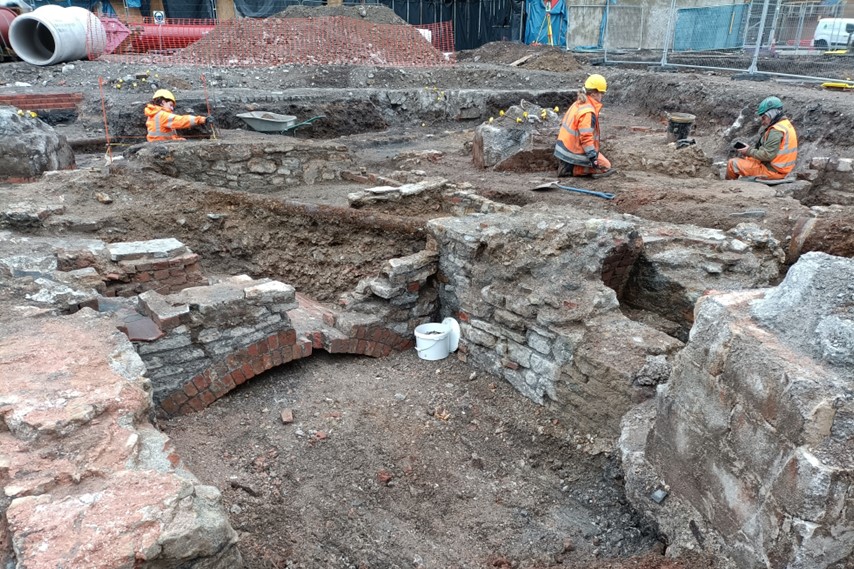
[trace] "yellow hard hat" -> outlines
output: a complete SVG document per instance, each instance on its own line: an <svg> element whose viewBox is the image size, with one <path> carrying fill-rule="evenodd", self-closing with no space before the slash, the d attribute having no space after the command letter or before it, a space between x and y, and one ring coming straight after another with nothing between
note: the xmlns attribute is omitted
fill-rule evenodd
<svg viewBox="0 0 854 569"><path fill-rule="evenodd" d="M595 90L600 92L605 93L607 89L607 83L605 78L601 75L597 74L589 75L584 84L585 89L590 90Z"/></svg>
<svg viewBox="0 0 854 569"><path fill-rule="evenodd" d="M152 100L160 98L171 100L172 102L176 102L176 98L169 90L163 89L158 89L154 94Z"/></svg>

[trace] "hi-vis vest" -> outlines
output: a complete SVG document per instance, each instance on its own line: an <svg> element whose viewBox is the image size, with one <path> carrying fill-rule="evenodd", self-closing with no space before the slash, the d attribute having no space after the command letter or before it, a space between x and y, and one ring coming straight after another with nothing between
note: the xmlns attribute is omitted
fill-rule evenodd
<svg viewBox="0 0 854 569"><path fill-rule="evenodd" d="M783 132L783 137L777 155L771 162L771 167L777 172L786 175L792 171L796 165L798 150L798 145L797 136L794 127L788 119L784 119L774 124L767 130L763 139L766 137L771 128Z"/></svg>
<svg viewBox="0 0 854 569"><path fill-rule="evenodd" d="M158 105L148 104L145 109L145 113L147 117L146 124L148 133L147 138L148 142L175 140L183 140L175 131L179 129L185 129L197 125L202 124L202 117L198 117L191 115L176 115L167 111Z"/></svg>
<svg viewBox="0 0 854 569"><path fill-rule="evenodd" d="M568 163L586 166L591 164L585 153L592 151L598 152L600 143L598 112L601 105L596 106L593 98L584 103L576 102L569 109L563 118L556 145L554 155L561 160ZM586 115L590 115L590 126L581 127L582 120Z"/></svg>

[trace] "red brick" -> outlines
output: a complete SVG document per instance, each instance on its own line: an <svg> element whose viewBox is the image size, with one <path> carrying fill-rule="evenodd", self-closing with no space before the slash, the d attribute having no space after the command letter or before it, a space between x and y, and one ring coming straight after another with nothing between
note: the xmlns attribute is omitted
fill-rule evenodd
<svg viewBox="0 0 854 569"><path fill-rule="evenodd" d="M170 261L167 260L163 261L153 261L152 264L152 268L156 271L169 269L169 262Z"/></svg>
<svg viewBox="0 0 854 569"><path fill-rule="evenodd" d="M183 386L183 391L188 397L192 397L196 395L198 392L198 390L192 382L189 382Z"/></svg>
<svg viewBox="0 0 854 569"><path fill-rule="evenodd" d="M189 399L183 391L179 390L172 393L169 397L179 406L185 403Z"/></svg>
<svg viewBox="0 0 854 569"><path fill-rule="evenodd" d="M170 397L164 400L161 404L161 408L169 415L174 415L178 413L180 408L178 404Z"/></svg>
<svg viewBox="0 0 854 569"><path fill-rule="evenodd" d="M210 383L209 376L201 374L195 377L192 382L196 386L199 391L203 390L209 387Z"/></svg>
<svg viewBox="0 0 854 569"><path fill-rule="evenodd" d="M182 405L179 409L179 414L182 415L188 415L196 411L193 407L188 404L184 404L186 405Z"/></svg>
<svg viewBox="0 0 854 569"><path fill-rule="evenodd" d="M217 381L212 383L207 393L210 393L216 399L222 396L230 390L221 382Z"/></svg>
<svg viewBox="0 0 854 569"><path fill-rule="evenodd" d="M330 342L329 351L331 353L346 353L349 348L349 339L335 339Z"/></svg>
<svg viewBox="0 0 854 569"><path fill-rule="evenodd" d="M236 384L235 380L231 374L227 374L223 377L222 382L223 386L227 388L227 391L230 391L235 388L237 384Z"/></svg>
<svg viewBox="0 0 854 569"><path fill-rule="evenodd" d="M271 351L273 351L280 347L279 339L277 334L276 334L269 336L267 339L267 343Z"/></svg>
<svg viewBox="0 0 854 569"><path fill-rule="evenodd" d="M154 279L159 280L164 280L168 278L169 276L169 271L166 269L163 269L159 270L154 270L153 275Z"/></svg>
<svg viewBox="0 0 854 569"><path fill-rule="evenodd" d="M462 311L458 311L457 314L457 319L464 322L469 322L470 320L470 315L467 313Z"/></svg>
<svg viewBox="0 0 854 569"><path fill-rule="evenodd" d="M501 363L503 367L513 370L515 370L519 368L519 364L510 360L506 359L502 359Z"/></svg>
<svg viewBox="0 0 854 569"><path fill-rule="evenodd" d="M367 327L363 326L357 326L359 327L355 327L353 336L356 338L362 339L367 337L368 333L368 331Z"/></svg>
<svg viewBox="0 0 854 569"><path fill-rule="evenodd" d="M256 357L252 362L252 368L256 375L261 373L265 370L263 361L261 357Z"/></svg>
<svg viewBox="0 0 854 569"><path fill-rule="evenodd" d="M259 354L266 354L269 350L269 348L268 343L266 338L263 339L257 342L258 350L259 350Z"/></svg>
<svg viewBox="0 0 854 569"><path fill-rule="evenodd" d="M318 331L311 332L311 341L313 348L319 349L323 349L323 338L322 333Z"/></svg>
<svg viewBox="0 0 854 569"><path fill-rule="evenodd" d="M200 399L204 406L206 407L215 401L217 397L212 391L208 390L200 393L198 397L193 400Z"/></svg>
<svg viewBox="0 0 854 569"><path fill-rule="evenodd" d="M407 285L407 291L410 292L417 292L419 291L421 287L419 282L415 281L413 281Z"/></svg>
<svg viewBox="0 0 854 569"><path fill-rule="evenodd" d="M271 352L272 362L274 367L281 365L283 363L283 359L281 349L277 349Z"/></svg>
<svg viewBox="0 0 854 569"><path fill-rule="evenodd" d="M241 369L237 369L229 373L236 385L240 385L246 382L248 378L246 377Z"/></svg>
<svg viewBox="0 0 854 569"><path fill-rule="evenodd" d="M247 353L251 358L256 358L259 354L259 348L257 343L251 345L246 349Z"/></svg>
<svg viewBox="0 0 854 569"><path fill-rule="evenodd" d="M282 358L282 363L288 363L294 359L294 346L284 346L279 350L281 354Z"/></svg>
<svg viewBox="0 0 854 569"><path fill-rule="evenodd" d="M255 376L256 374L253 369L251 365L248 363L246 363L242 366L241 370L243 374L247 380Z"/></svg>
<svg viewBox="0 0 854 569"><path fill-rule="evenodd" d="M279 332L279 340L281 345L294 345L296 342L296 332L293 328L289 330Z"/></svg>
<svg viewBox="0 0 854 569"><path fill-rule="evenodd" d="M195 411L200 411L204 409L207 405L205 403L202 399L201 395L195 397L188 402L189 407L190 407ZM203 392L206 393L210 392Z"/></svg>
<svg viewBox="0 0 854 569"><path fill-rule="evenodd" d="M361 354L365 354L368 353L368 342L364 340L358 340L356 347L355 353Z"/></svg>
<svg viewBox="0 0 854 569"><path fill-rule="evenodd" d="M265 370L270 370L273 366L272 355L269 353L267 353L262 356L263 365Z"/></svg>
<svg viewBox="0 0 854 569"><path fill-rule="evenodd" d="M152 280L152 276L150 272L140 272L142 273L138 273L135 277L134 280L138 282L147 282Z"/></svg>
<svg viewBox="0 0 854 569"><path fill-rule="evenodd" d="M377 344L376 342L365 342L359 341L360 349L360 353L368 355L371 355Z"/></svg>

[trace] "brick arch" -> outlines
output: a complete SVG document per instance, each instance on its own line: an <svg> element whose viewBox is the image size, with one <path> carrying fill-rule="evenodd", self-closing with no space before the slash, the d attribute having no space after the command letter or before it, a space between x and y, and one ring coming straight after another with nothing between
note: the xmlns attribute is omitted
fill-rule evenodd
<svg viewBox="0 0 854 569"><path fill-rule="evenodd" d="M330 353L344 353L380 357L388 356L392 351L401 351L414 347L412 338L402 336L386 327L359 325L352 328L349 337L333 329L312 330L298 335L295 329L280 331L244 348L235 351L190 379L180 388L174 391L161 401L160 410L167 416L187 414L202 410L240 385L268 370L298 359L310 356L315 349L322 349Z"/></svg>

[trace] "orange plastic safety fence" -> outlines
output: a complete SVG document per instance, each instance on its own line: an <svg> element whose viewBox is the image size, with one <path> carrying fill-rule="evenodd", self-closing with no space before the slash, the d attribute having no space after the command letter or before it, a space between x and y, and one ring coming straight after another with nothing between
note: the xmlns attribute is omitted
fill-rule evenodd
<svg viewBox="0 0 854 569"><path fill-rule="evenodd" d="M279 18L220 20L187 20L169 19L161 25L148 18L137 22L120 22L114 18L103 18L102 22L107 33L107 51L98 59L128 63L148 63L209 66L271 66L293 64L323 65L328 64L343 64L405 67L449 65L453 63L453 30L451 22L417 26L430 31L430 41L415 26L377 23L338 16L312 18Z"/></svg>

